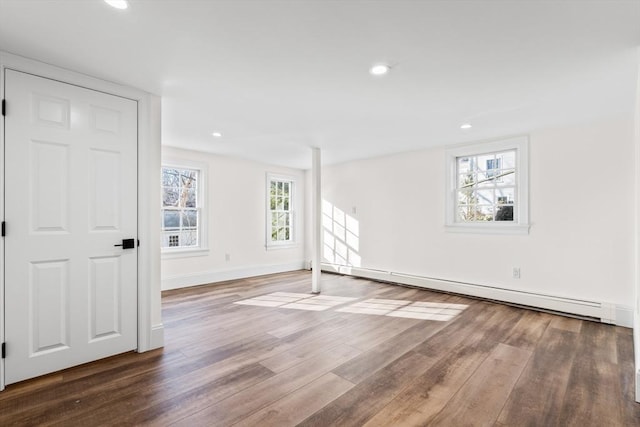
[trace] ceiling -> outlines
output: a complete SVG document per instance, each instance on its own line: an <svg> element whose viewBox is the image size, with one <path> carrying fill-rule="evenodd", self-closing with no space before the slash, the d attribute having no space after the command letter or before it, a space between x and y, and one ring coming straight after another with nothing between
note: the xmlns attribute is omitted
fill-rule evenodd
<svg viewBox="0 0 640 427"><path fill-rule="evenodd" d="M640 41L640 1L280 1L130 0L129 10L115 10L100 0L0 0L0 49L162 95L163 144L299 168L311 167L310 146L322 147L324 164L529 132L541 128L585 122L634 111ZM376 61L393 65L390 74L373 78L367 71ZM470 130L459 129L465 121L474 125ZM223 138L211 137L213 131L222 132Z"/></svg>

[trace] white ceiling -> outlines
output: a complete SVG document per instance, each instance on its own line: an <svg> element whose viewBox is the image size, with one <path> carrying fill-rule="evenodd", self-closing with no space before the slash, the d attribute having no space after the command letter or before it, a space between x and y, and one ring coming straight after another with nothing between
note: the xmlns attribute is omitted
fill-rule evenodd
<svg viewBox="0 0 640 427"><path fill-rule="evenodd" d="M435 146L530 132L536 129L633 112L640 42L640 1L279 1L131 0L128 11L113 10L101 0L0 0L0 49L143 89L163 97L163 144L235 156L300 168L310 167L310 146L321 146L325 164ZM368 75L368 67L379 61L392 63L392 72L381 79ZM473 128L464 132L459 125L471 121ZM212 131L223 132L223 138L212 138Z"/></svg>

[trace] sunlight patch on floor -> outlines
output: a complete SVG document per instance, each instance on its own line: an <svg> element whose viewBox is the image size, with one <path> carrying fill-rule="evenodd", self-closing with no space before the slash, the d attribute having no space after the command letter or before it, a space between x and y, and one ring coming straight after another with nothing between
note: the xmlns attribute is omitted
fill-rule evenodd
<svg viewBox="0 0 640 427"><path fill-rule="evenodd" d="M366 299L335 310L338 312L377 315L425 320L442 321L450 321L469 306L461 304L385 299ZM322 311L351 302L357 299L348 297L281 292L276 292L235 302L233 304L295 309L311 311Z"/></svg>
<svg viewBox="0 0 640 427"><path fill-rule="evenodd" d="M313 311L323 311L342 304L356 300L357 298L297 293L279 292L273 293L252 298L235 302L233 304L273 307L277 307L295 309Z"/></svg>
<svg viewBox="0 0 640 427"><path fill-rule="evenodd" d="M400 300L372 299L363 301L335 310L341 312L381 315L392 317L397 317L439 321L449 321L462 312L468 305L456 304Z"/></svg>

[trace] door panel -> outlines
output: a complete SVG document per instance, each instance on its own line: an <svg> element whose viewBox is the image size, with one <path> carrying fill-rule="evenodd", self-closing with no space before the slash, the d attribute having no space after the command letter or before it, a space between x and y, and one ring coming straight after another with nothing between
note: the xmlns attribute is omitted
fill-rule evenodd
<svg viewBox="0 0 640 427"><path fill-rule="evenodd" d="M100 257L90 259L90 279L89 290L90 312L89 318L90 324L90 340L92 341L116 336L121 333L120 317L120 311L122 304L121 298L120 263L120 257Z"/></svg>
<svg viewBox="0 0 640 427"><path fill-rule="evenodd" d="M120 166L121 162L120 153L116 152L100 150L90 150L90 198L89 202L90 218L90 231L94 232L101 231L116 231L120 229L119 221L120 203L122 196L121 192L122 188L120 180Z"/></svg>
<svg viewBox="0 0 640 427"><path fill-rule="evenodd" d="M29 144L32 176L29 182L28 192L30 196L29 214L31 221L31 232L36 233L63 232L68 234L69 212L69 184L69 145L41 141L30 141Z"/></svg>
<svg viewBox="0 0 640 427"><path fill-rule="evenodd" d="M29 317L33 319L29 333L30 339L30 351L32 356L36 356L69 348L69 318L68 314L69 300L69 260L59 260L44 262L31 262L29 276Z"/></svg>
<svg viewBox="0 0 640 427"><path fill-rule="evenodd" d="M137 237L137 102L130 100L7 69L5 77L5 91L8 109L5 119L5 218L7 226L5 241L5 332L7 347L5 378L7 384L134 349L137 343L137 249L125 249L115 246L124 239Z"/></svg>

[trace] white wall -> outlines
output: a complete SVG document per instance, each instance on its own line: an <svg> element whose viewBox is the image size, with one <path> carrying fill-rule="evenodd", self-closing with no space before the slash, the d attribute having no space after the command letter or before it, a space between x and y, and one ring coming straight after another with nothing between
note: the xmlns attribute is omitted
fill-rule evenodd
<svg viewBox="0 0 640 427"><path fill-rule="evenodd" d="M302 268L304 263L304 218L305 180L304 172L300 170L267 165L245 160L162 146L162 159L183 160L207 164L208 170L207 194L208 198L208 242L209 250L208 255L184 258L163 259L161 272L163 290L284 271L289 271ZM296 246L292 248L265 249L266 235L266 176L268 172L292 176L297 179L296 192ZM225 261L225 254L230 254L230 261Z"/></svg>
<svg viewBox="0 0 640 427"><path fill-rule="evenodd" d="M635 182L636 186L635 201L635 250L634 256L635 264L635 284L636 288L635 299L634 326L634 347L636 376L635 389L635 400L640 403L640 48L638 48L638 75L636 89L635 128L635 162L636 169Z"/></svg>
<svg viewBox="0 0 640 427"><path fill-rule="evenodd" d="M447 233L444 229L445 195L445 162L444 147L342 164L323 168L323 199L346 213L357 226L357 253L361 258L361 267L571 298L613 303L627 308L630 318L634 296L633 232L634 228L634 139L633 117L624 116L597 122L530 133L530 234L522 236ZM512 279L512 267L521 267L521 279Z"/></svg>
<svg viewBox="0 0 640 427"><path fill-rule="evenodd" d="M146 285L150 288L147 292L139 293L139 298L148 299L151 332L146 347L141 345L144 349L152 349L164 346L164 328L162 323L161 302L161 288L160 273L161 265L159 244L160 240L160 217L152 214L160 202L160 190L157 185L161 167L161 98L154 95L149 95L148 117L139 117L139 126L148 126L148 130L150 143L144 144L139 143L139 222L139 237L146 242L139 249L140 256L139 277L140 283L147 284L142 286L143 292ZM139 336L139 341L144 337Z"/></svg>

